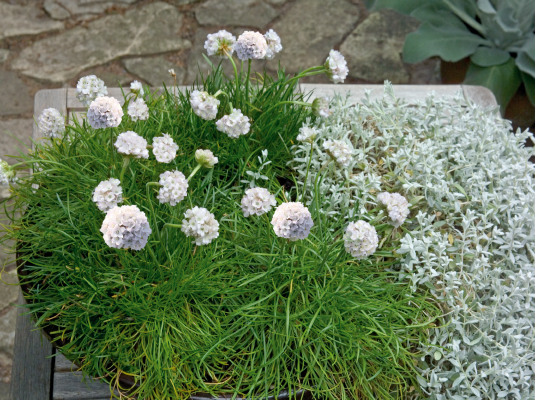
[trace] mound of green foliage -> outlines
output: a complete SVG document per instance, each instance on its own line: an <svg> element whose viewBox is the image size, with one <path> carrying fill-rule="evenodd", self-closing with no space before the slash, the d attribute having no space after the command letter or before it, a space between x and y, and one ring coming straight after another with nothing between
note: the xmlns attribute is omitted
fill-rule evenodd
<svg viewBox="0 0 535 400"><path fill-rule="evenodd" d="M60 138L37 142L31 155L18 155L21 169L31 165L33 172L11 187L12 197L3 203L8 221L2 241L15 240L22 283L26 285L27 307L39 327L47 331L62 354L78 363L85 374L101 377L114 388L126 393L118 379L121 374L137 382L129 393L143 399L183 399L196 392L258 398L286 391L308 390L325 398L397 399L418 386L414 369L417 345L426 341L427 332L440 312L424 290L413 291L408 283L399 281L391 267L396 261L397 240L388 239L372 257L358 261L345 252L342 238L347 221L321 212L325 194L318 190L307 191L307 200L297 189L295 173L286 166L293 158L291 147L305 118L314 118L304 96L296 90L298 79L279 72L276 78L259 74L246 89L214 67L213 73L198 83L209 93L224 90L218 116L226 114L229 101L251 118L251 133L234 140L217 130L214 121L204 121L192 112L188 92L146 93L144 97L151 113L148 120L134 122L125 115L119 128L92 129L85 120L75 120ZM147 215L153 231L161 231L161 240L153 234L142 251L109 248L99 232L105 215L92 200L93 189L104 179L119 178L123 162L113 145L119 133L133 130L149 142L164 131L179 145L179 154L171 164L158 163L154 158L132 159L121 181L125 205L136 205ZM247 186L242 183L266 161L257 157L266 149L270 163L261 172L267 179L258 182L276 196L278 203L303 200L308 206L315 224L307 239L291 242L276 236L270 223L271 213L245 218L239 205ZM188 175L196 166L194 154L198 148L209 149L220 159L213 169L202 169L190 180L187 198L174 207L156 201L156 189L145 187L166 170L176 169ZM180 223L185 211L197 205L209 209L219 222L219 237L209 245L197 246L178 229L162 229L165 223ZM387 228L385 224L375 226L380 236ZM245 73L239 73L238 80L245 81ZM314 189L320 188L319 174ZM128 94L124 110L132 98Z"/></svg>

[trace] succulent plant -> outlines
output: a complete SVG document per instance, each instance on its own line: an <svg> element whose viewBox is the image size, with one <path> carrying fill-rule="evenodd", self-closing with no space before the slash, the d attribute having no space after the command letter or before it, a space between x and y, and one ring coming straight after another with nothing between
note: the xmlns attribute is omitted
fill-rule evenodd
<svg viewBox="0 0 535 400"><path fill-rule="evenodd" d="M406 37L403 52L404 62L416 63L433 56L437 56L446 61L455 62L469 56L471 61L464 83L484 86L493 91L503 110L523 82L530 101L535 105L535 0L367 0L367 7L373 10L388 8L410 15L423 22L417 30Z"/></svg>

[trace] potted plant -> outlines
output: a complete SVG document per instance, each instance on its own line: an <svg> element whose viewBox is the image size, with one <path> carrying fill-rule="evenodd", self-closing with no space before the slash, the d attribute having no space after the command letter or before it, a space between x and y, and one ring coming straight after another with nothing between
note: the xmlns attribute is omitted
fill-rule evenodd
<svg viewBox="0 0 535 400"><path fill-rule="evenodd" d="M251 59L272 58L282 47L276 33L245 32L237 39L224 30L208 36L205 46L208 55L232 63L234 75L225 76L220 65L186 92L156 94L134 81L122 107L96 76L83 77L77 86L78 98L88 106L86 117L67 126L57 110L47 108L37 121L45 140L36 141L30 155L19 154L17 165L0 164L0 177L13 194L6 202L18 213L6 213L11 223L1 240L15 240L20 278L29 312L62 354L76 362L85 373L102 379L124 394L145 399L178 399L198 395L262 398L270 396L300 397L304 391L316 397L392 398L418 387L415 359L419 343L426 342L427 331L442 313L426 288L414 290L407 282L400 282L396 269L404 226L415 220L412 208L421 198L386 190L376 194L376 199L326 213L330 192L323 190L323 179L335 170L350 170L356 161L355 152L347 142L336 140L323 143L326 158L316 173L310 157L304 177L291 167L299 140L317 152L313 125L332 118L327 99L311 101L295 89L300 77L326 73L335 83L343 81L348 71L343 56L333 49L325 63L290 76L279 70L276 77L251 71Z"/></svg>
<svg viewBox="0 0 535 400"><path fill-rule="evenodd" d="M443 83L461 83L485 86L493 92L501 107L502 114L523 126L528 127L535 122L535 13L535 4L531 1L487 0L482 1L470 0L417 0L411 1L389 0L371 0L366 3L373 10L391 8L410 15L421 21L420 27L406 37L403 52L404 62L415 63L436 55L443 60L442 67Z"/></svg>

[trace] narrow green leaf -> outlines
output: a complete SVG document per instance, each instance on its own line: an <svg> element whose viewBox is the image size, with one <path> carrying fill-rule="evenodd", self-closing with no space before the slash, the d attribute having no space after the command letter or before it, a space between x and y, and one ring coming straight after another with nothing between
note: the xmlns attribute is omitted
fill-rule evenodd
<svg viewBox="0 0 535 400"><path fill-rule="evenodd" d="M520 71L516 68L514 59L512 58L504 64L490 67L481 67L471 63L466 75L464 83L471 85L478 85L486 87L494 93L503 113L507 105L520 86L521 80Z"/></svg>
<svg viewBox="0 0 535 400"><path fill-rule="evenodd" d="M503 64L508 61L511 57L509 53L503 50L496 48L492 48L484 46L480 46L471 57L471 62L481 67L488 67Z"/></svg>
<svg viewBox="0 0 535 400"><path fill-rule="evenodd" d="M428 23L424 23L417 30L406 37L403 50L403 57L405 62L412 63L417 63L434 56L438 56L447 61L455 62L473 54L480 45L487 44L484 39L472 33L466 28L447 26L435 26Z"/></svg>
<svg viewBox="0 0 535 400"><path fill-rule="evenodd" d="M532 76L523 72L521 72L522 78L526 92L532 104L535 105L535 78Z"/></svg>

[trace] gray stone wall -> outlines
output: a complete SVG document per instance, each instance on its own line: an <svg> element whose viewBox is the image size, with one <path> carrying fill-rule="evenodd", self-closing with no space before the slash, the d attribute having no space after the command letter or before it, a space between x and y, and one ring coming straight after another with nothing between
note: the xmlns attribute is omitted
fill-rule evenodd
<svg viewBox="0 0 535 400"><path fill-rule="evenodd" d="M323 63L331 48L340 49L346 57L350 68L349 83L380 83L387 78L395 83L438 83L438 60L432 60L416 65L405 65L400 56L405 36L418 26L415 20L390 11L368 14L359 0L56 0L0 0L0 133L0 157L28 147L32 123L33 96L39 89L75 86L78 79L84 75L96 74L109 86L126 85L136 79L150 85L173 84L167 70L173 67L176 72L179 84L192 84L199 70L206 72L208 66L202 55L207 34L223 28L238 35L244 30L266 30L272 27L282 39L283 50L274 61L256 63L253 68L274 71L280 61L289 73ZM17 288L0 283L0 400L9 381L15 312L10 303L16 300ZM6 255L0 249L0 261L8 265L2 279L9 284L15 282L12 265L6 262ZM324 76L313 76L313 82L328 82Z"/></svg>

